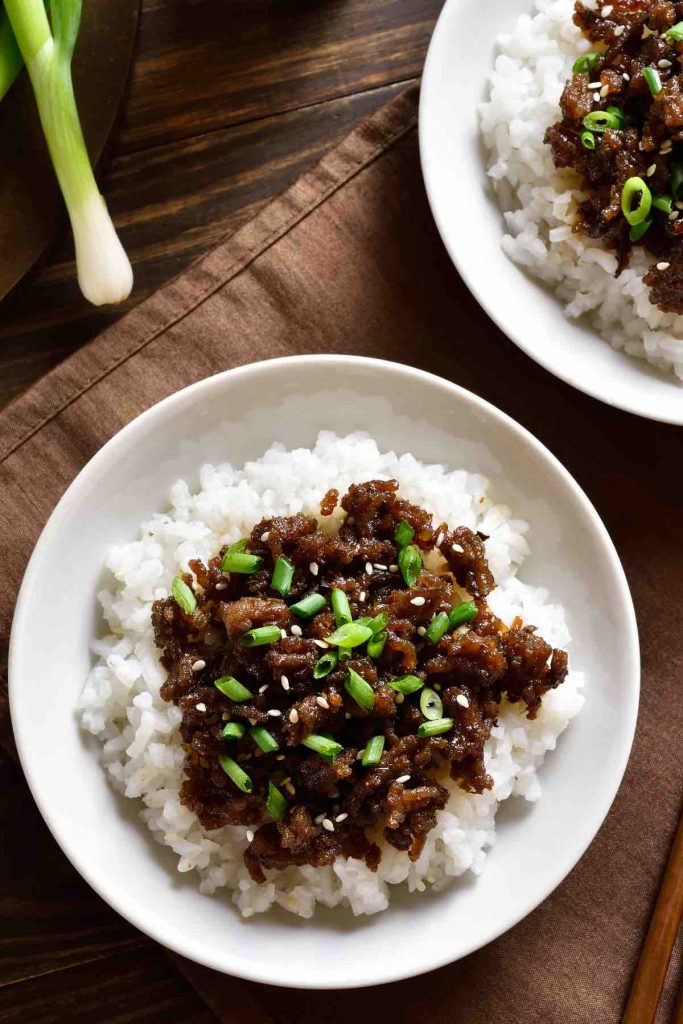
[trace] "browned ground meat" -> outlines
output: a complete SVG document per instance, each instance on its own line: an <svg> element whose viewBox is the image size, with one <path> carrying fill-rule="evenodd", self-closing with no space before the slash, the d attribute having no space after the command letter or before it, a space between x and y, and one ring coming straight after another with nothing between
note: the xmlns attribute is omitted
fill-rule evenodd
<svg viewBox="0 0 683 1024"><path fill-rule="evenodd" d="M502 697L525 703L529 717L535 716L544 693L564 681L568 659L518 620L509 630L491 613L485 598L495 584L485 557L484 538L463 527L434 526L428 513L400 498L396 481L372 481L351 487L340 503L346 515L338 532L306 515L261 520L248 539L247 552L262 557L262 564L251 574L222 572L223 551L207 565L193 561L184 581L194 589L198 606L188 615L172 598L156 601L152 613L154 632L168 675L161 694L182 709L181 731L186 757L181 799L210 831L228 824L250 825L254 834L244 858L253 879L263 882L266 870L306 864L327 865L339 855L362 859L374 870L380 859L377 834L415 860L449 795L442 781L449 776L468 791L480 792L492 786L484 765L484 744L494 724ZM352 648L323 679L313 677L319 659L338 649L324 640L337 628L329 597L334 588L345 591L354 620L384 615L384 648L372 658L365 644ZM408 673L441 695L444 718L453 720L446 733L421 737L417 731L426 720L420 708L420 693L400 694L389 683ZM401 522L413 529L412 545L423 557L437 547L443 557L438 573L423 567L410 587L403 576L395 533ZM474 618L431 642L424 633L433 618L472 600ZM276 557L284 556L295 569L286 600L270 587ZM344 687L352 669L372 688L372 708L361 708ZM342 748L331 761L301 744L313 733L334 739ZM291 605L314 592L326 598L326 606L310 619L290 611ZM276 625L280 638L263 646L245 646L245 632L266 625ZM243 701L231 700L213 682L228 675L240 681L252 695ZM242 792L220 764L226 754L250 776L252 791ZM265 808L269 782L288 800L281 820L271 820ZM360 760L369 738L382 735L385 748L378 763L363 766ZM279 745L277 751L263 754L248 729L263 725ZM321 514L330 517L338 506L339 494L330 490L322 501ZM237 740L220 736L228 722L244 723L247 731Z"/></svg>
<svg viewBox="0 0 683 1024"><path fill-rule="evenodd" d="M683 20L683 3L666 0L617 0L592 10L579 1L575 6L574 20L591 43L598 62L590 69L571 75L560 100L562 119L547 130L545 140L551 148L556 168L572 168L579 173L587 198L579 207L574 231L601 240L605 248L616 252L619 274L627 266L633 245L644 246L658 261L643 280L650 286L650 301L666 312L683 313L683 219L677 206L683 198L683 143L683 81L681 59L683 44L665 33ZM644 179L653 197L663 198L668 204L668 209L651 208L644 235L634 234L620 206L624 183L633 176ZM620 126L592 133L595 149L586 148L581 139L588 128L585 117L611 108L619 114ZM649 67L658 74L662 90L653 95L642 72Z"/></svg>

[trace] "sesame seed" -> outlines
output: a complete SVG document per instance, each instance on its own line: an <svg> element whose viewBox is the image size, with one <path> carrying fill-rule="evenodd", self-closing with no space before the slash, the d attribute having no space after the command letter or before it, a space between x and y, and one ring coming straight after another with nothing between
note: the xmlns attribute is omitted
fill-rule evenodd
<svg viewBox="0 0 683 1024"><path fill-rule="evenodd" d="M260 540L264 543L268 541L270 535L270 531L266 531L261 535Z"/></svg>
<svg viewBox="0 0 683 1024"><path fill-rule="evenodd" d="M356 760L362 760L362 759L364 755L364 750L360 749L362 750L359 750L356 756Z"/></svg>
<svg viewBox="0 0 683 1024"><path fill-rule="evenodd" d="M275 760L279 762L285 760L285 754L276 754Z"/></svg>
<svg viewBox="0 0 683 1024"><path fill-rule="evenodd" d="M215 589L218 591L222 591L226 589L227 589L228 584L225 582L220 582L216 584Z"/></svg>
<svg viewBox="0 0 683 1024"><path fill-rule="evenodd" d="M291 626L291 633L293 636L302 637L302 630L300 626L296 624Z"/></svg>
<svg viewBox="0 0 683 1024"><path fill-rule="evenodd" d="M599 103L601 98L600 93L601 92L597 91L593 93L593 99L595 103Z"/></svg>
<svg viewBox="0 0 683 1024"><path fill-rule="evenodd" d="M432 876L426 876L425 881L429 884L434 884L436 879Z"/></svg>
<svg viewBox="0 0 683 1024"><path fill-rule="evenodd" d="M646 176L651 177L655 172L657 168L656 169L656 164L653 164L648 167L646 172Z"/></svg>
<svg viewBox="0 0 683 1024"><path fill-rule="evenodd" d="M456 697L456 703L465 708L469 707L469 700L462 694L458 694Z"/></svg>
<svg viewBox="0 0 683 1024"><path fill-rule="evenodd" d="M223 721L228 721L231 715L227 712L223 712L221 717Z"/></svg>
<svg viewBox="0 0 683 1024"><path fill-rule="evenodd" d="M276 709L270 709L267 711L267 715L273 717L281 717L282 713L280 710Z"/></svg>
<svg viewBox="0 0 683 1024"><path fill-rule="evenodd" d="M659 262L661 263L657 263L657 269L661 271L663 271L669 268L670 264L669 262Z"/></svg>
<svg viewBox="0 0 683 1024"><path fill-rule="evenodd" d="M672 150L673 144L670 139L664 142L660 148L660 153L668 152Z"/></svg>
<svg viewBox="0 0 683 1024"><path fill-rule="evenodd" d="M316 646L324 650L328 648L329 645L323 640L321 639L317 639L317 638L313 640L313 642Z"/></svg>
<svg viewBox="0 0 683 1024"><path fill-rule="evenodd" d="M443 532L440 531L437 535L435 542L435 546L439 547L444 538Z"/></svg>
<svg viewBox="0 0 683 1024"><path fill-rule="evenodd" d="M370 576L373 574L373 568L372 563L368 561L365 565L365 573Z"/></svg>
<svg viewBox="0 0 683 1024"><path fill-rule="evenodd" d="M268 688L269 684L264 684L259 688L258 693L261 694L265 693Z"/></svg>
<svg viewBox="0 0 683 1024"><path fill-rule="evenodd" d="M345 719L347 720L351 719L352 716L351 716L350 712L345 712Z"/></svg>
<svg viewBox="0 0 683 1024"><path fill-rule="evenodd" d="M206 704L202 702L195 704L195 706L197 711L202 712L206 712L207 708L206 709Z"/></svg>
<svg viewBox="0 0 683 1024"><path fill-rule="evenodd" d="M333 832L334 830L334 825L332 821L328 818L324 818L321 823L323 828L328 831Z"/></svg>
<svg viewBox="0 0 683 1024"><path fill-rule="evenodd" d="M284 787L289 794L290 795L295 795L296 790L294 786L291 782L287 782L284 786Z"/></svg>
<svg viewBox="0 0 683 1024"><path fill-rule="evenodd" d="M677 201L675 204L676 209L681 210L683 210L683 202Z"/></svg>
<svg viewBox="0 0 683 1024"><path fill-rule="evenodd" d="M588 87L593 90L601 88L602 84L600 80L595 82L591 82Z"/></svg>
<svg viewBox="0 0 683 1024"><path fill-rule="evenodd" d="M292 777L288 776L282 780L282 785L285 786L289 783L291 782L291 778Z"/></svg>
<svg viewBox="0 0 683 1024"><path fill-rule="evenodd" d="M417 632L420 636L424 636L426 633L426 627L422 626L417 627Z"/></svg>
<svg viewBox="0 0 683 1024"><path fill-rule="evenodd" d="M317 576L319 572L319 567L316 561L312 561L309 566L309 570L313 576Z"/></svg>
<svg viewBox="0 0 683 1024"><path fill-rule="evenodd" d="M324 709L329 709L329 704L327 700L324 696L316 696L316 702L318 706Z"/></svg>
<svg viewBox="0 0 683 1024"><path fill-rule="evenodd" d="M247 829L246 834L246 838L249 843L253 842L254 837L254 833L251 829Z"/></svg>
<svg viewBox="0 0 683 1024"><path fill-rule="evenodd" d="M618 37L622 35L625 30L625 26L623 25L619 25L614 29L614 33L615 37Z"/></svg>
<svg viewBox="0 0 683 1024"><path fill-rule="evenodd" d="M198 672L202 670L206 667L206 662L202 659L198 659L192 664L191 668L193 672Z"/></svg>
<svg viewBox="0 0 683 1024"><path fill-rule="evenodd" d="M401 693L397 693L394 699L396 704L401 704L403 703L405 699L405 695Z"/></svg>
<svg viewBox="0 0 683 1024"><path fill-rule="evenodd" d="M608 86L607 84L602 86L600 90L600 94L601 98L605 98L609 93L609 84Z"/></svg>
<svg viewBox="0 0 683 1024"><path fill-rule="evenodd" d="M452 551L456 553L464 553L464 548L460 545L456 543L454 543L451 547Z"/></svg>
<svg viewBox="0 0 683 1024"><path fill-rule="evenodd" d="M291 724L296 724L299 720L299 716L298 712L296 708L292 708L289 713L288 719Z"/></svg>
<svg viewBox="0 0 683 1024"><path fill-rule="evenodd" d="M396 780L397 783L403 784L409 781L411 776L408 774L398 777Z"/></svg>
<svg viewBox="0 0 683 1024"><path fill-rule="evenodd" d="M398 565L396 564L390 564L389 567L389 571L393 573L399 572L398 571Z"/></svg>
<svg viewBox="0 0 683 1024"><path fill-rule="evenodd" d="M624 81L629 82L630 80L630 76L627 72L623 72L622 77Z"/></svg>
<svg viewBox="0 0 683 1024"><path fill-rule="evenodd" d="M667 59L660 59L658 62L658 67L662 69L666 69L672 67L672 62Z"/></svg>
<svg viewBox="0 0 683 1024"><path fill-rule="evenodd" d="M230 575L229 571L222 571L222 576L229 579Z"/></svg>
<svg viewBox="0 0 683 1024"><path fill-rule="evenodd" d="M348 813L347 812L343 812L335 817L335 821L336 823L340 823L347 819L348 815Z"/></svg>
<svg viewBox="0 0 683 1024"><path fill-rule="evenodd" d="M675 210L668 216L669 221L674 221L678 219L679 215L679 211Z"/></svg>
<svg viewBox="0 0 683 1024"><path fill-rule="evenodd" d="M289 690L290 686L289 681L286 675L282 675L280 681L282 686L285 691Z"/></svg>
<svg viewBox="0 0 683 1024"><path fill-rule="evenodd" d="M418 596L413 598L410 603L415 606L419 607L425 605L425 598L422 596Z"/></svg>
<svg viewBox="0 0 683 1024"><path fill-rule="evenodd" d="M361 603L365 602L366 598L366 592L362 590L359 596L359 602Z"/></svg>
<svg viewBox="0 0 683 1024"><path fill-rule="evenodd" d="M285 629L281 629L281 637L282 639L286 639L287 637L287 632Z"/></svg>
<svg viewBox="0 0 683 1024"><path fill-rule="evenodd" d="M315 819L314 818L315 824L320 825L325 817L324 813L318 815Z"/></svg>
<svg viewBox="0 0 683 1024"><path fill-rule="evenodd" d="M604 6L601 10L601 16L605 18L609 17L613 10L613 5L609 4Z"/></svg>
<svg viewBox="0 0 683 1024"><path fill-rule="evenodd" d="M387 565L382 563L373 563L373 565L376 570L385 571L387 570Z"/></svg>

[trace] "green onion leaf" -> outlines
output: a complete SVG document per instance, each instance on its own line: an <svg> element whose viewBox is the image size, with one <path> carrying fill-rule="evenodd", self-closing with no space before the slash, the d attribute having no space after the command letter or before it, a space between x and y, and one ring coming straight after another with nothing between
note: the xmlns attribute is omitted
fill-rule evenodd
<svg viewBox="0 0 683 1024"><path fill-rule="evenodd" d="M337 666L339 658L338 652L334 650L326 653L319 659L313 669L313 677L317 680L324 678Z"/></svg>
<svg viewBox="0 0 683 1024"><path fill-rule="evenodd" d="M449 617L449 629L453 630L459 626L470 621L476 617L477 613L477 606L473 601L463 602L451 610Z"/></svg>
<svg viewBox="0 0 683 1024"><path fill-rule="evenodd" d="M332 645L347 649L353 648L359 646L367 641L372 635L372 630L367 626L354 622L346 623L339 627L329 636L325 637L326 642Z"/></svg>
<svg viewBox="0 0 683 1024"><path fill-rule="evenodd" d="M271 582L271 587L279 592L283 598L289 594L294 574L294 567L286 558L279 556L275 562Z"/></svg>
<svg viewBox="0 0 683 1024"><path fill-rule="evenodd" d="M650 91L653 96L657 96L662 90L662 85L659 73L656 69L648 67L643 69L642 73Z"/></svg>
<svg viewBox="0 0 683 1024"><path fill-rule="evenodd" d="M325 760L329 763L333 763L336 757L341 753L343 749L342 745L330 738L321 734L311 733L307 738L302 741L303 745L317 753Z"/></svg>
<svg viewBox="0 0 683 1024"><path fill-rule="evenodd" d="M244 552L228 550L223 558L221 565L221 571L240 574L252 574L262 567L263 563L263 557Z"/></svg>
<svg viewBox="0 0 683 1024"><path fill-rule="evenodd" d="M346 593L342 590L336 588L331 591L331 603L335 618L335 624L339 626L352 622L352 616L348 599Z"/></svg>
<svg viewBox="0 0 683 1024"><path fill-rule="evenodd" d="M638 175L627 179L622 190L621 205L623 214L630 225L638 225L647 219L651 207L652 195L646 183Z"/></svg>
<svg viewBox="0 0 683 1024"><path fill-rule="evenodd" d="M639 224L630 227L629 232L629 237L632 242L637 242L642 238L652 225L652 218L648 217L647 219Z"/></svg>
<svg viewBox="0 0 683 1024"><path fill-rule="evenodd" d="M572 70L574 74L590 73L596 68L600 60L600 55L597 53L588 53L581 56L574 62Z"/></svg>
<svg viewBox="0 0 683 1024"><path fill-rule="evenodd" d="M268 786L268 792L266 806L267 813L276 821L282 820L287 808L287 800L281 792L273 783L269 781Z"/></svg>
<svg viewBox="0 0 683 1024"><path fill-rule="evenodd" d="M444 612L440 612L434 616L426 630L425 639L430 643L437 643L446 632L449 627L449 615Z"/></svg>
<svg viewBox="0 0 683 1024"><path fill-rule="evenodd" d="M667 215L673 212L674 205L672 196L668 195L662 195L660 196L653 196L652 201L652 206L656 209L666 213Z"/></svg>
<svg viewBox="0 0 683 1024"><path fill-rule="evenodd" d="M425 688L420 695L420 708L423 715L426 719L432 721L441 719L443 712L443 703L438 693L431 688Z"/></svg>
<svg viewBox="0 0 683 1024"><path fill-rule="evenodd" d="M184 581L181 576L177 575L173 579L171 588L173 597L177 604L186 614L191 615L195 610L197 606L196 598L192 590Z"/></svg>
<svg viewBox="0 0 683 1024"><path fill-rule="evenodd" d="M325 608L327 603L325 597L319 593L312 593L307 596L298 602L290 606L289 610L300 618L309 619Z"/></svg>
<svg viewBox="0 0 683 1024"><path fill-rule="evenodd" d="M596 136L592 131L584 130L580 135L580 141L584 148L591 151L595 150L596 146Z"/></svg>
<svg viewBox="0 0 683 1024"><path fill-rule="evenodd" d="M376 659L380 657L383 651L387 637L387 633L384 631L374 634L368 642L367 647L367 653L369 657Z"/></svg>
<svg viewBox="0 0 683 1024"><path fill-rule="evenodd" d="M246 730L246 726L243 723L234 721L229 721L224 726L221 732L221 738L237 740L243 737Z"/></svg>
<svg viewBox="0 0 683 1024"><path fill-rule="evenodd" d="M369 625L374 635L386 629L389 619L389 615L385 612L381 612L373 618Z"/></svg>
<svg viewBox="0 0 683 1024"><path fill-rule="evenodd" d="M270 753L279 749L279 744L273 735L262 726L254 726L249 731L249 735L264 753Z"/></svg>
<svg viewBox="0 0 683 1024"><path fill-rule="evenodd" d="M408 587L412 587L418 580L422 567L422 560L418 550L414 545L408 545L400 550L398 557L398 565L404 580Z"/></svg>
<svg viewBox="0 0 683 1024"><path fill-rule="evenodd" d="M665 35L675 42L679 42L683 41L683 22L679 22L670 28L666 31Z"/></svg>
<svg viewBox="0 0 683 1024"><path fill-rule="evenodd" d="M361 762L363 766L373 766L379 763L385 744L385 738L382 734L371 738L366 745L363 754Z"/></svg>
<svg viewBox="0 0 683 1024"><path fill-rule="evenodd" d="M234 701L241 702L251 699L253 695L243 684L233 677L227 676L215 680L214 684L217 689Z"/></svg>
<svg viewBox="0 0 683 1024"><path fill-rule="evenodd" d="M453 728L454 722L452 718L441 718L433 720L427 721L418 726L417 735L422 738L441 735L447 733Z"/></svg>
<svg viewBox="0 0 683 1024"><path fill-rule="evenodd" d="M396 528L394 535L394 539L401 549L402 548L410 544L415 534L414 529L405 521L401 521Z"/></svg>
<svg viewBox="0 0 683 1024"><path fill-rule="evenodd" d="M391 688L400 693L405 695L409 695L419 690L424 686L424 682L419 677L409 674L390 681L388 684Z"/></svg>
<svg viewBox="0 0 683 1024"><path fill-rule="evenodd" d="M249 538L241 538L229 546L228 552L234 552L241 553L245 552L249 542Z"/></svg>
<svg viewBox="0 0 683 1024"><path fill-rule="evenodd" d="M370 710L374 707L375 695L371 685L356 672L350 668L344 685L347 693L363 710Z"/></svg>
<svg viewBox="0 0 683 1024"><path fill-rule="evenodd" d="M230 778L240 790L246 793L251 793L253 789L253 782L247 773L230 757L222 754L219 758L219 762L223 770Z"/></svg>
<svg viewBox="0 0 683 1024"><path fill-rule="evenodd" d="M252 647L272 644L281 639L281 630L275 625L266 625L246 631L240 638L240 643L246 647Z"/></svg>
<svg viewBox="0 0 683 1024"><path fill-rule="evenodd" d="M583 125L588 131L600 133L608 129L615 130L620 130L623 126L623 115L619 108L614 107L608 110L599 110L591 112L583 118Z"/></svg>

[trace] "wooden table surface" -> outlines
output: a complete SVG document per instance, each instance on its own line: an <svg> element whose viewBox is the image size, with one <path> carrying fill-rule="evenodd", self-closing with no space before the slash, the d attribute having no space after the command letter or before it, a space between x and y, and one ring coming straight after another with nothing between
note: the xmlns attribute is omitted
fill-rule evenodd
<svg viewBox="0 0 683 1024"><path fill-rule="evenodd" d="M140 28L128 95L99 181L134 267L137 282L129 305L134 305L252 215L360 120L418 77L441 0L142 0ZM18 766L0 752L0 907L6 924L0 935L0 1021L15 1024L124 1024L214 1024L218 1020L162 949L133 929L95 895L64 858L40 817ZM71 241L66 231L38 268L0 305L0 408L121 314L95 310L82 299L75 283ZM269 1008L275 1020L294 1024L296 1013L285 998Z"/></svg>

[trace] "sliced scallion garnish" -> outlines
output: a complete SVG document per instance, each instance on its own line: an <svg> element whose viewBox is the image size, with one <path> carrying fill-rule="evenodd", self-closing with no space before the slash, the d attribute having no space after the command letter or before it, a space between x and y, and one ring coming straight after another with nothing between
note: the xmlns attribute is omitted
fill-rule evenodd
<svg viewBox="0 0 683 1024"><path fill-rule="evenodd" d="M373 737L368 741L364 750L361 762L363 766L373 766L379 763L382 755L385 743L385 738L382 734Z"/></svg>
<svg viewBox="0 0 683 1024"><path fill-rule="evenodd" d="M214 686L221 692L234 701L241 702L251 699L253 695L243 684L233 677L227 676L218 679L214 681Z"/></svg>
<svg viewBox="0 0 683 1024"><path fill-rule="evenodd" d="M653 96L657 96L662 90L662 85L659 73L656 69L648 67L643 69L642 73L650 91Z"/></svg>
<svg viewBox="0 0 683 1024"><path fill-rule="evenodd" d="M309 619L325 608L327 603L325 597L319 593L312 593L296 603L290 606L290 611L301 618Z"/></svg>
<svg viewBox="0 0 683 1024"><path fill-rule="evenodd" d="M253 789L253 783L250 777L240 766L237 762L227 755L220 755L219 762L223 770L230 778L240 790L246 793L251 793Z"/></svg>
<svg viewBox="0 0 683 1024"><path fill-rule="evenodd" d="M574 63L572 70L574 74L590 73L596 68L600 60L600 54L592 52L580 56Z"/></svg>
<svg viewBox="0 0 683 1024"><path fill-rule="evenodd" d="M266 625L246 631L240 638L240 643L246 647L252 647L272 644L280 640L281 636L280 628L275 625Z"/></svg>
<svg viewBox="0 0 683 1024"><path fill-rule="evenodd" d="M668 29L665 33L665 35L674 41L679 42L683 41L683 22L679 22Z"/></svg>
<svg viewBox="0 0 683 1024"><path fill-rule="evenodd" d="M312 733L302 741L302 744L316 753L329 763L333 763L337 756L341 753L343 749L342 745L330 738L320 734Z"/></svg>
<svg viewBox="0 0 683 1024"><path fill-rule="evenodd" d="M221 738L228 739L237 740L243 737L246 730L246 727L242 722L230 721L226 723L221 731Z"/></svg>
<svg viewBox="0 0 683 1024"><path fill-rule="evenodd" d="M454 722L452 718L440 718L434 720L423 722L418 728L417 735L422 738L436 736L444 734L448 732L453 728Z"/></svg>
<svg viewBox="0 0 683 1024"><path fill-rule="evenodd" d="M271 582L271 587L279 592L283 598L289 594L294 574L294 567L284 556L279 556L275 562Z"/></svg>
<svg viewBox="0 0 683 1024"><path fill-rule="evenodd" d="M404 580L407 586L411 587L416 583L422 569L422 560L418 550L414 545L410 544L402 548L398 555L398 565Z"/></svg>
<svg viewBox="0 0 683 1024"><path fill-rule="evenodd" d="M430 688L425 688L420 695L420 709L425 719L431 721L441 719L443 714L443 703L438 693Z"/></svg>
<svg viewBox="0 0 683 1024"><path fill-rule="evenodd" d="M269 781L268 786L268 792L266 804L267 813L276 821L282 820L287 808L287 800L278 788L273 783Z"/></svg>
<svg viewBox="0 0 683 1024"><path fill-rule="evenodd" d="M607 129L618 130L623 127L623 116L621 111L615 107L608 110L602 110L592 111L583 118L583 127L590 131L600 133L606 131Z"/></svg>
<svg viewBox="0 0 683 1024"><path fill-rule="evenodd" d="M476 617L477 613L477 606L473 601L463 602L452 609L449 615L449 629L454 629L461 625L470 621Z"/></svg>
<svg viewBox="0 0 683 1024"><path fill-rule="evenodd" d="M325 637L325 641L329 644L345 649L350 649L359 646L364 643L373 635L370 627L354 622L344 624L339 627L329 636Z"/></svg>
<svg viewBox="0 0 683 1024"><path fill-rule="evenodd" d="M264 753L270 753L279 749L279 744L273 735L262 726L254 726L249 731L249 735Z"/></svg>
<svg viewBox="0 0 683 1024"><path fill-rule="evenodd" d="M347 693L363 710L370 710L374 707L375 695L371 685L358 673L350 668L344 684Z"/></svg>
<svg viewBox="0 0 683 1024"><path fill-rule="evenodd" d="M239 574L252 574L262 567L263 563L263 557L240 551L234 551L228 550L224 556L221 565L221 571Z"/></svg>
<svg viewBox="0 0 683 1024"><path fill-rule="evenodd" d="M404 695L409 695L424 687L424 682L418 677L412 674L408 674L387 683L391 688Z"/></svg>
<svg viewBox="0 0 683 1024"><path fill-rule="evenodd" d="M245 552L249 542L249 538L241 538L229 546L228 552L236 552L241 553Z"/></svg>
<svg viewBox="0 0 683 1024"><path fill-rule="evenodd" d="M669 195L663 195L659 196L653 196L652 201L652 206L656 209L668 215L673 212L674 206L673 197Z"/></svg>
<svg viewBox="0 0 683 1024"><path fill-rule="evenodd" d="M339 626L352 622L352 616L347 595L342 589L334 588L331 592L330 600L335 617L335 624Z"/></svg>
<svg viewBox="0 0 683 1024"><path fill-rule="evenodd" d="M173 598L178 605L186 614L191 615L195 610L197 606L196 598L192 590L184 581L181 576L178 575L173 578L171 589Z"/></svg>
<svg viewBox="0 0 683 1024"><path fill-rule="evenodd" d="M414 529L405 521L401 521L395 529L394 538L399 547L402 548L410 544L415 534Z"/></svg>
<svg viewBox="0 0 683 1024"><path fill-rule="evenodd" d="M622 211L627 221L631 226L640 224L647 218L651 208L652 196L649 188L642 178L635 176L627 179L623 187L621 201Z"/></svg>
<svg viewBox="0 0 683 1024"><path fill-rule="evenodd" d="M382 631L374 634L367 644L367 652L368 656L374 659L379 658L383 651L387 637L386 631Z"/></svg>
<svg viewBox="0 0 683 1024"><path fill-rule="evenodd" d="M596 135L591 131L585 130L580 133L580 140L583 147L591 151L595 150L596 146Z"/></svg>
<svg viewBox="0 0 683 1024"><path fill-rule="evenodd" d="M318 661L313 669L313 676L316 680L324 678L337 666L339 658L338 652L334 650L325 653Z"/></svg>
<svg viewBox="0 0 683 1024"><path fill-rule="evenodd" d="M426 630L425 639L430 643L437 643L446 632L449 627L449 615L444 612L439 612L433 617Z"/></svg>
<svg viewBox="0 0 683 1024"><path fill-rule="evenodd" d="M648 217L647 219L639 224L630 227L629 232L629 237L631 242L637 242L642 238L652 225L652 218Z"/></svg>

